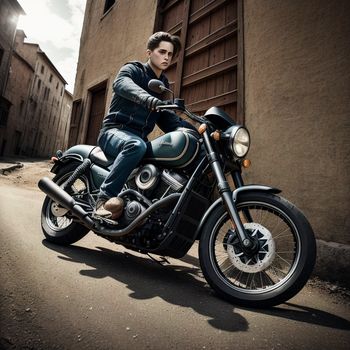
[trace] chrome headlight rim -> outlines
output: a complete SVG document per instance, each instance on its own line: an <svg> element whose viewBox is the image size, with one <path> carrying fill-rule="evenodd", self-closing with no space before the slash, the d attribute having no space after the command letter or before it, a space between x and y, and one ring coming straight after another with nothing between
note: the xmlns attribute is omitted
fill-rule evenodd
<svg viewBox="0 0 350 350"><path fill-rule="evenodd" d="M248 129L243 126L239 125L230 128L230 133L229 146L230 150L235 157L239 158L243 158L248 154L250 146L250 135ZM240 143L237 142L237 137L240 130L245 130L248 141L247 140L246 144ZM243 145L246 149L244 153L238 154L237 150L235 149L237 144Z"/></svg>

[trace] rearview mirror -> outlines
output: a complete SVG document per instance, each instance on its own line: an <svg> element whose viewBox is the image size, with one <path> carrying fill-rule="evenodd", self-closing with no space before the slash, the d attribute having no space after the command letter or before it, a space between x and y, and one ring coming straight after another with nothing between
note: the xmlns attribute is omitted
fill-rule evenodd
<svg viewBox="0 0 350 350"><path fill-rule="evenodd" d="M159 94L163 92L167 89L162 81L155 79L151 79L148 84L148 88L154 92L158 93Z"/></svg>

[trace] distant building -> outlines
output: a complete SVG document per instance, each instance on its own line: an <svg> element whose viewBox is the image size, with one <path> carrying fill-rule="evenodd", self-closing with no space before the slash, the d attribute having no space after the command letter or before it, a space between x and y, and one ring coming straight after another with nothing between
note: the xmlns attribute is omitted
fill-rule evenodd
<svg viewBox="0 0 350 350"><path fill-rule="evenodd" d="M25 12L16 0L1 0L0 3L0 136L1 134L1 129L5 124L6 126L10 108L12 104L4 95L8 79L9 71L15 36L18 19L20 15L25 15ZM0 155L5 146L4 141L0 138Z"/></svg>
<svg viewBox="0 0 350 350"><path fill-rule="evenodd" d="M40 48L38 44L24 42L25 35L22 30L18 30L16 37L11 63L7 89L4 96L12 103L6 124L0 130L0 140L3 146L0 155L11 155L20 154L29 156L40 157L48 156L55 153L56 147L64 149L67 145L69 122L69 116L72 103L72 95L64 90L67 83L44 52Z"/></svg>

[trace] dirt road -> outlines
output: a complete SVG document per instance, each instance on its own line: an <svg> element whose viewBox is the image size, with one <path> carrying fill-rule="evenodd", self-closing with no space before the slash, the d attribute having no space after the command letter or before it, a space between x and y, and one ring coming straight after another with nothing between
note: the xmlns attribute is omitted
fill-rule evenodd
<svg viewBox="0 0 350 350"><path fill-rule="evenodd" d="M350 341L350 308L347 302L317 287L308 286L296 297L286 304L267 310L249 310L236 307L216 298L202 277L198 264L196 246L183 260L169 259L171 264L164 267L143 256L112 244L91 233L73 246L67 247L55 246L44 241L40 226L40 208L44 197L35 186L37 179L48 171L50 164L41 162L37 164L28 164L6 176L0 174L0 238L1 242L0 261L0 349L309 349L347 349Z"/></svg>

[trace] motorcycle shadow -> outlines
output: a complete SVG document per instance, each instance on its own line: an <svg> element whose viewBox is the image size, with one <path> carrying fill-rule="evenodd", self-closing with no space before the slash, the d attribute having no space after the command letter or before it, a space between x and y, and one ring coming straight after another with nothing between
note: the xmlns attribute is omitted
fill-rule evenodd
<svg viewBox="0 0 350 350"><path fill-rule="evenodd" d="M187 255L180 260L171 259L172 263L178 261L179 265L160 265L146 256L135 255L129 251L121 251L111 250L104 247L98 247L94 249L78 246L70 246L66 247L54 245L43 239L43 245L63 255L58 257L63 260L84 264L92 268L79 271L82 275L93 278L101 278L110 277L126 285L131 292L130 297L140 300L144 300L159 297L170 304L190 308L201 315L211 318L207 321L212 327L229 332L247 331L249 327L248 321L240 314L234 311L233 305L216 297L202 276L198 261L195 257ZM350 322L343 318L321 310L288 302L281 305L267 309L245 309L270 316L288 319L294 321L346 330L350 329ZM236 309L245 310L242 306ZM185 262L189 267L180 263Z"/></svg>
<svg viewBox="0 0 350 350"><path fill-rule="evenodd" d="M187 262L193 266L182 265L180 260L171 259L172 263L179 260L179 265L161 265L155 262L148 257L134 254L135 252L111 250L104 247L96 247L96 249L72 245L67 247L55 245L43 239L42 244L48 248L59 253L58 257L63 260L82 264L90 268L79 271L81 275L98 279L108 277L124 284L131 292L128 296L140 300L145 300L159 297L170 304L193 309L197 313L209 318L208 323L213 327L217 329L230 332L247 331L249 327L246 319L240 314L234 311L234 306L216 297L201 275L201 270L194 263L198 264L198 260L187 255Z"/></svg>
<svg viewBox="0 0 350 350"><path fill-rule="evenodd" d="M254 311L265 315L278 317L300 322L342 330L350 330L350 322L346 319L332 314L328 312L305 306L306 305L298 305L294 303L286 302L280 306L276 306L269 309L257 309Z"/></svg>

